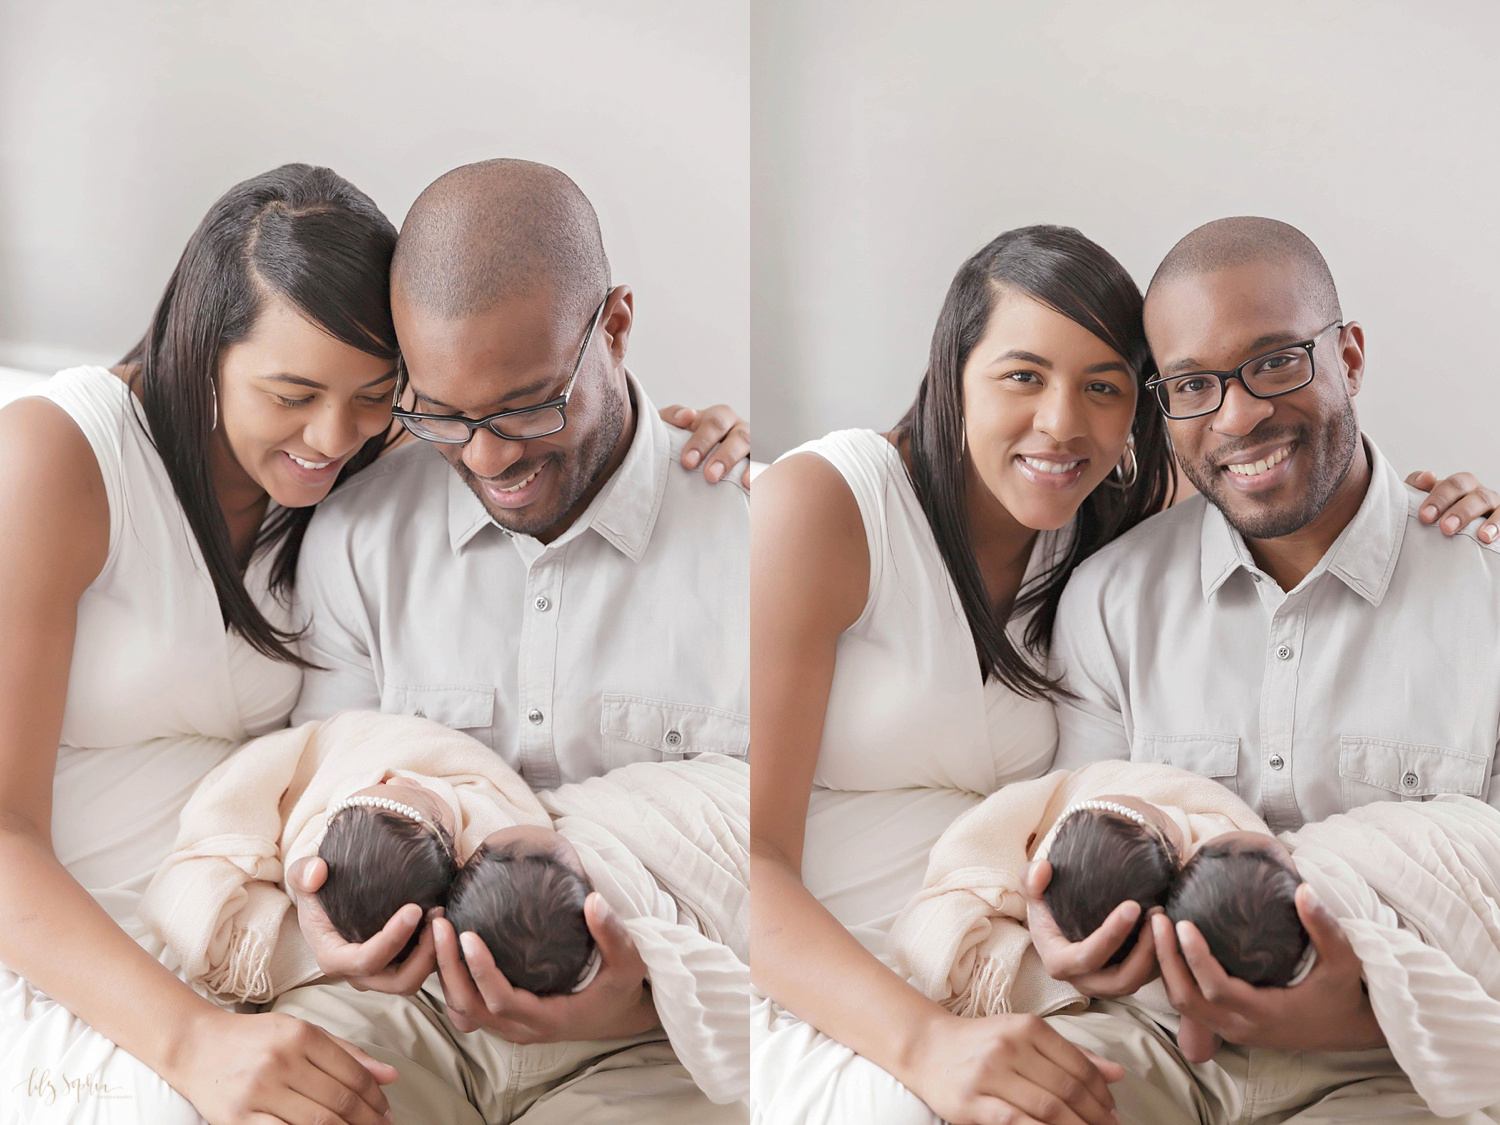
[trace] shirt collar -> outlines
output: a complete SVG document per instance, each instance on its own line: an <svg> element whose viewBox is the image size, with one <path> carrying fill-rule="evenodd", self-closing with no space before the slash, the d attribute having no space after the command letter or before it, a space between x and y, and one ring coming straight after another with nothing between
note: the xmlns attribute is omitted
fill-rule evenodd
<svg viewBox="0 0 1500 1125"><path fill-rule="evenodd" d="M636 378L627 371L626 378L635 408L635 430L625 459L571 528L546 547L556 548L589 531L594 531L635 563L645 554L663 500L671 458L671 443L664 423ZM530 537L516 536L495 524L481 502L464 481L449 466L448 509L450 544L456 555L486 526L517 540L517 545L535 543Z"/></svg>
<svg viewBox="0 0 1500 1125"><path fill-rule="evenodd" d="M1369 603L1378 606L1389 584L1405 534L1408 512L1408 498L1399 476L1369 438L1361 435L1371 466L1370 482L1361 506L1308 578L1328 570ZM1242 568L1253 575L1261 574L1240 534L1233 529L1218 508L1206 503L1202 522L1200 574L1204 599L1209 600L1234 571Z"/></svg>

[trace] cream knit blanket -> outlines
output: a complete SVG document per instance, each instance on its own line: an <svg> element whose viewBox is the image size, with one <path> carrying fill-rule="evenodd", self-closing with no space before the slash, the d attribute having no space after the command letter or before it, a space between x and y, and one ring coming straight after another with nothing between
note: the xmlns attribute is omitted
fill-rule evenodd
<svg viewBox="0 0 1500 1125"><path fill-rule="evenodd" d="M744 761L707 753L688 761L638 763L539 795L561 833L576 847L590 880L620 918L645 963L657 1012L679 1058L711 1100L726 1104L749 1096L749 767Z"/></svg>
<svg viewBox="0 0 1500 1125"><path fill-rule="evenodd" d="M526 784L495 753L471 737L426 719L361 712L349 712L253 740L208 774L185 807L174 849L148 888L140 912L145 921L180 959L183 977L221 998L260 1002L321 975L315 960L300 931L293 902L283 886L286 866L317 851L327 820L326 810L344 797L392 776L412 777L443 799L454 813L460 861L492 832L518 824L550 825L550 818Z"/></svg>
<svg viewBox="0 0 1500 1125"><path fill-rule="evenodd" d="M1362 964L1371 1004L1392 1053L1432 1111L1445 1118L1500 1106L1500 866L1500 811L1470 797L1444 794L1426 802L1378 802L1283 835L1299 873L1336 917Z"/></svg>
<svg viewBox="0 0 1500 1125"><path fill-rule="evenodd" d="M1249 807L1223 786L1200 775L1161 764L1107 761L1006 786L954 822L933 847L923 888L895 920L890 945L900 967L920 991L956 1013L971 1016L1015 1011L1042 1015L1086 1004L1086 999L1070 985L1050 978L1030 941L1023 881L1036 848L1064 810L1075 801L1113 794L1133 795L1162 808L1177 823L1190 847L1209 836L1232 830L1269 831ZM1152 1009L1170 1011L1159 985L1139 999Z"/></svg>

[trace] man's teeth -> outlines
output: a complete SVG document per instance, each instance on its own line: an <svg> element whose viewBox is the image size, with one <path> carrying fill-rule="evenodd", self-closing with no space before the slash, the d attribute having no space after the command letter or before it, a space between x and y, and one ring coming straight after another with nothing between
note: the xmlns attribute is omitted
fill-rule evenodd
<svg viewBox="0 0 1500 1125"><path fill-rule="evenodd" d="M518 483L510 487L496 485L492 486L499 492L510 493L516 492L523 488L533 480L540 470L540 466L533 473Z"/></svg>
<svg viewBox="0 0 1500 1125"><path fill-rule="evenodd" d="M1065 462L1057 462L1038 459L1024 455L1020 455L1021 460L1038 471L1045 473L1057 475L1069 472L1076 468L1080 462L1079 459Z"/></svg>
<svg viewBox="0 0 1500 1125"><path fill-rule="evenodd" d="M313 470L320 470L325 468L334 463L332 460L319 462L308 461L288 453L288 456L295 462L306 469Z"/></svg>
<svg viewBox="0 0 1500 1125"><path fill-rule="evenodd" d="M1283 461L1289 454L1292 446L1286 446L1277 450L1270 457L1251 463L1226 465L1227 470L1237 475L1249 476L1262 474Z"/></svg>

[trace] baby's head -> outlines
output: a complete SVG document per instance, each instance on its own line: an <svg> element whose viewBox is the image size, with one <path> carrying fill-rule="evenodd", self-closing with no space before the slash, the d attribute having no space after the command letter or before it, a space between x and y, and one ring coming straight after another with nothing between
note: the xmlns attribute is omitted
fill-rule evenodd
<svg viewBox="0 0 1500 1125"><path fill-rule="evenodd" d="M1077 803L1065 811L1036 855L1049 861L1053 873L1042 898L1062 934L1072 941L1079 941L1093 933L1122 901L1133 900L1141 904L1141 913L1129 937L1106 964L1119 964L1134 946L1149 910L1166 904L1179 868L1182 842L1176 825L1154 805L1129 796L1112 796Z"/></svg>
<svg viewBox="0 0 1500 1125"><path fill-rule="evenodd" d="M328 865L328 875L317 896L332 925L346 941L362 942L377 934L402 906L414 902L426 910L442 904L456 873L452 811L438 795L408 779L398 778L359 791L333 809L318 853ZM420 929L398 956L405 958L416 945Z"/></svg>
<svg viewBox="0 0 1500 1125"><path fill-rule="evenodd" d="M1172 921L1190 921L1198 928L1221 967L1231 975L1256 986L1287 986L1309 966L1303 961L1310 949L1309 939L1295 908L1295 891L1300 882L1286 847L1273 837L1253 832L1230 832L1207 840L1183 869L1165 909Z"/></svg>
<svg viewBox="0 0 1500 1125"><path fill-rule="evenodd" d="M510 985L540 995L568 993L585 983L595 963L596 947L585 921L584 904L591 889L575 850L558 832L535 826L519 826L491 834L461 868L449 893L446 915L459 934L473 930L483 941Z"/></svg>

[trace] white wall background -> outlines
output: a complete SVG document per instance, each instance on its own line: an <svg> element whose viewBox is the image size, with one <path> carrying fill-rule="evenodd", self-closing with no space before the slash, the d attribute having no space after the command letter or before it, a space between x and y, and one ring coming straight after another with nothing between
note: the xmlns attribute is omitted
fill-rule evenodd
<svg viewBox="0 0 1500 1125"><path fill-rule="evenodd" d="M1368 377L1357 404L1362 424L1400 468L1467 469L1500 484L1500 378L1493 341L1500 290L1500 66L1500 6L1483 0L1262 0L1239 4L1154 0L951 0L927 5L894 0L757 0L752 18L754 394L758 457L845 425L890 427L913 398L945 288L962 260L1004 229L1037 222L1072 224L1113 252L1143 285L1169 247L1196 224L1229 214L1265 214L1297 225L1323 249L1339 286L1344 312L1367 329Z"/></svg>
<svg viewBox="0 0 1500 1125"><path fill-rule="evenodd" d="M186 240L212 201L233 183L286 161L328 164L372 196L398 226L416 193L451 166L494 156L518 156L556 164L578 181L599 212L616 279L635 288L637 319L630 359L658 403L730 401L748 410L749 14L746 0L431 0L259 0L255 3L203 3L167 0L0 0L0 364L47 370L82 360L115 360L139 337Z"/></svg>

